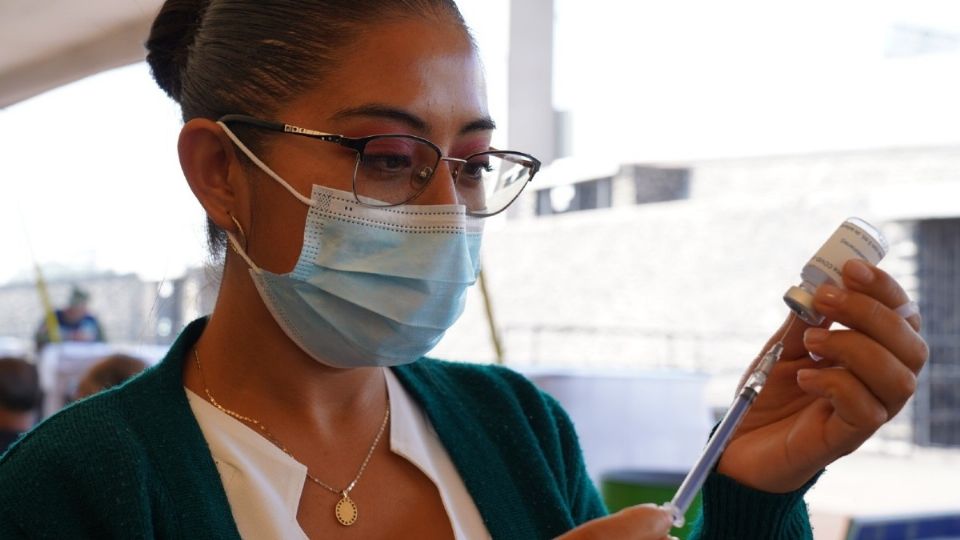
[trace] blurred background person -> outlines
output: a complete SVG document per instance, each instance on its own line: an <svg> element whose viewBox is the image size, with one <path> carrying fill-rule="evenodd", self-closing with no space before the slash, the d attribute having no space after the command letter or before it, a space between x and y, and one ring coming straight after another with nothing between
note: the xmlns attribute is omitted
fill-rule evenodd
<svg viewBox="0 0 960 540"><path fill-rule="evenodd" d="M141 359L129 355L117 353L106 357L92 365L85 373L78 383L73 396L73 400L79 400L120 384L143 371L149 365Z"/></svg>
<svg viewBox="0 0 960 540"><path fill-rule="evenodd" d="M88 311L89 293L75 285L72 290L66 307L55 311L56 320L59 327L60 340L64 341L85 342L105 342L104 332L98 319ZM49 329L45 321L40 324L35 335L35 339L38 353L51 340Z"/></svg>
<svg viewBox="0 0 960 540"><path fill-rule="evenodd" d="M35 366L19 358L6 357L0 359L0 455L22 434L31 429L36 421L41 397L37 370Z"/></svg>

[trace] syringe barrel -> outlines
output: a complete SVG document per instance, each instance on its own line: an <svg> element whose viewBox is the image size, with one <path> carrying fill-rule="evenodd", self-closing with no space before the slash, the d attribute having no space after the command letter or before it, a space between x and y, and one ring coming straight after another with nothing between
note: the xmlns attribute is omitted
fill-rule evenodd
<svg viewBox="0 0 960 540"><path fill-rule="evenodd" d="M707 477L718 461L730 439L736 430L755 398L757 394L754 390L745 386L726 413L695 464L686 477L668 506L674 513L674 524L677 528L683 525L685 514L703 485Z"/></svg>

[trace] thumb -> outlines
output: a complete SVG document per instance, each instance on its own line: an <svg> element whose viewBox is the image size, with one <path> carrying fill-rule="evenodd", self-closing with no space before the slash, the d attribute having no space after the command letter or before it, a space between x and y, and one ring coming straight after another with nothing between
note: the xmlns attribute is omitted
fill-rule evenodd
<svg viewBox="0 0 960 540"><path fill-rule="evenodd" d="M795 359L805 356L807 352L803 340L804 332L813 326L800 319L792 310L780 327L766 343L742 376L737 388L742 388L747 379L757 366L764 354L776 343L782 341L784 349L780 358L787 359ZM820 327L829 327L831 322L826 319Z"/></svg>
<svg viewBox="0 0 960 540"><path fill-rule="evenodd" d="M791 311L787 318L778 330L764 346L764 350L759 353L758 358L768 351L777 341L782 341L784 348L781 358L788 359L795 359L806 355L807 351L803 341L804 332L813 326L800 319L801 318ZM824 327L829 327L831 323L828 319L819 326Z"/></svg>
<svg viewBox="0 0 960 540"><path fill-rule="evenodd" d="M587 522L557 539L562 540L625 539L638 540L661 540L668 534L672 526L672 518L669 512L653 504L643 504L626 508L614 514Z"/></svg>
<svg viewBox="0 0 960 540"><path fill-rule="evenodd" d="M672 517L671 513L658 505L648 503L625 508L613 515L621 517L622 524L629 526L636 538L654 538L659 539L668 533L672 527Z"/></svg>

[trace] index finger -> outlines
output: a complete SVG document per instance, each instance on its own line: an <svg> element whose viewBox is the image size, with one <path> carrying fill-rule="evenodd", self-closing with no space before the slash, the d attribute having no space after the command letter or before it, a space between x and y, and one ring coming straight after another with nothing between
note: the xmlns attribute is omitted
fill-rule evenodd
<svg viewBox="0 0 960 540"><path fill-rule="evenodd" d="M858 263L847 263L844 274L847 289L824 285L815 292L814 307L823 315L865 335L885 348L916 374L925 363L929 352L928 345L909 321L889 306L907 298L906 294L889 275L875 268ZM915 318L914 323L919 324L919 320Z"/></svg>
<svg viewBox="0 0 960 540"><path fill-rule="evenodd" d="M912 301L897 281L884 271L863 261L854 259L849 261L844 265L843 272L844 285L851 290L869 295L892 310L896 310ZM919 332L921 327L921 315L917 312L904 317L914 331Z"/></svg>
<svg viewBox="0 0 960 540"><path fill-rule="evenodd" d="M779 328L769 339L742 375L737 386L738 393L760 362L764 354L768 352L773 345L779 342L783 344L784 348L781 355L782 359L797 359L808 355L803 340L804 332L812 326L804 321L791 310L787 317ZM820 326L828 326L830 322L826 321Z"/></svg>

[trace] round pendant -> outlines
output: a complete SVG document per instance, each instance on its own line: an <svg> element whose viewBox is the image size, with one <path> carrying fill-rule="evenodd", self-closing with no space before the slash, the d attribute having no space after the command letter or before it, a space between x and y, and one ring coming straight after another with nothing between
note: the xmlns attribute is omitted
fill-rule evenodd
<svg viewBox="0 0 960 540"><path fill-rule="evenodd" d="M358 515L358 510L356 505L345 493L341 500L336 504L335 515L339 523L345 526L349 526L356 522Z"/></svg>

